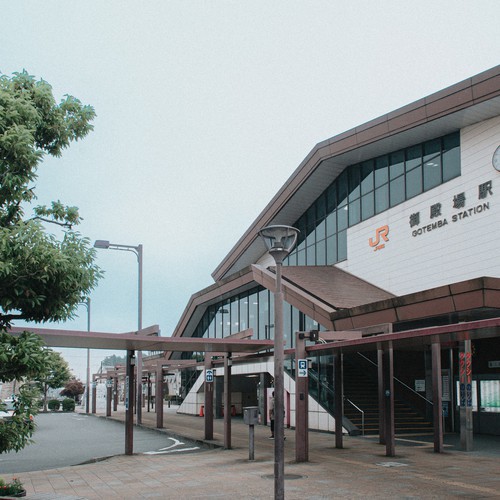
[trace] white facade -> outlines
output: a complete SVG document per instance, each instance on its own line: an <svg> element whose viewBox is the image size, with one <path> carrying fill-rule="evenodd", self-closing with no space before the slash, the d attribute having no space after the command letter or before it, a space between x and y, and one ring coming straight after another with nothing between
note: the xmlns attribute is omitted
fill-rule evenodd
<svg viewBox="0 0 500 500"><path fill-rule="evenodd" d="M348 259L337 266L396 295L401 295L482 276L500 277L498 254L500 219L500 173L492 167L492 154L500 144L500 116L461 130L461 175L456 178L348 229ZM380 240L384 247L377 250L369 244L370 238L375 239L377 228L388 225L388 241ZM465 192L465 207L454 208L454 197ZM430 210L434 204L441 204L441 216L430 219ZM410 215L420 213L420 225L410 227ZM484 188L487 196L479 198L479 186L491 183L491 190Z"/></svg>

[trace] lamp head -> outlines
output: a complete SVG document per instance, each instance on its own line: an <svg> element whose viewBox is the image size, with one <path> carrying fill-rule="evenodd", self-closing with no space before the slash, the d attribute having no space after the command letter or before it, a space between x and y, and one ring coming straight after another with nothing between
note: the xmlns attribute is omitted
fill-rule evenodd
<svg viewBox="0 0 500 500"><path fill-rule="evenodd" d="M259 234L263 239L265 244L270 254L274 257L275 261L280 263L290 252L293 248L297 240L299 230L291 226L279 225L273 225L262 228L259 232Z"/></svg>
<svg viewBox="0 0 500 500"><path fill-rule="evenodd" d="M107 249L109 249L110 245L110 242L107 240L96 240L94 244L94 248Z"/></svg>

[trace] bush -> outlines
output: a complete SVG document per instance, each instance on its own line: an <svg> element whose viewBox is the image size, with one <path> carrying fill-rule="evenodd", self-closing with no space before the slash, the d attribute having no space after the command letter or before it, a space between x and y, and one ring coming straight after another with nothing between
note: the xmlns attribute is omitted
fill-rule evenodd
<svg viewBox="0 0 500 500"><path fill-rule="evenodd" d="M70 412L75 410L75 402L73 399L69 398L65 398L62 403L62 408L64 412Z"/></svg>
<svg viewBox="0 0 500 500"><path fill-rule="evenodd" d="M56 399L52 399L48 401L48 408L53 411L58 411L60 407L60 401Z"/></svg>

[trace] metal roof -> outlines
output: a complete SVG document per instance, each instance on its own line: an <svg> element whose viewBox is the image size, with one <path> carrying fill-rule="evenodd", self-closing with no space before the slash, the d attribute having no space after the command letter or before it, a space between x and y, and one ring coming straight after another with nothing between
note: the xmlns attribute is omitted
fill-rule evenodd
<svg viewBox="0 0 500 500"><path fill-rule="evenodd" d="M49 347L105 349L119 350L160 351L183 352L219 352L242 353L255 353L273 347L273 340L258 340L236 339L232 338L224 339L187 338L179 337L146 337L132 333L125 333L121 334L97 332L77 331L24 327L11 327L8 332L18 336L24 331L29 331L40 335Z"/></svg>

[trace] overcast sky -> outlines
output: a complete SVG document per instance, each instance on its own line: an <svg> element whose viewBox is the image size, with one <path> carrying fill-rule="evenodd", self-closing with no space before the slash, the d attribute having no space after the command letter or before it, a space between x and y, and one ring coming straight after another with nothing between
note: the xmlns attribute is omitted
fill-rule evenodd
<svg viewBox="0 0 500 500"><path fill-rule="evenodd" d="M46 159L39 171L37 190L39 204L57 199L79 207L84 220L79 230L91 239L106 239L118 244L144 245L144 326L159 324L163 335L170 336L192 294L213 283L211 273L316 143L492 67L500 62L499 0L344 1L194 0L167 1L93 0L80 1L46 0L1 0L0 72L7 74L24 69L52 84L57 101L67 93L96 108L95 132L66 151L61 159ZM117 332L135 330L137 323L137 262L133 254L99 249L98 263L107 273L91 297L91 330ZM86 353L64 351L76 375L84 378ZM65 324L64 328L86 330L86 311L82 306L79 319ZM93 365L109 352L92 351Z"/></svg>

